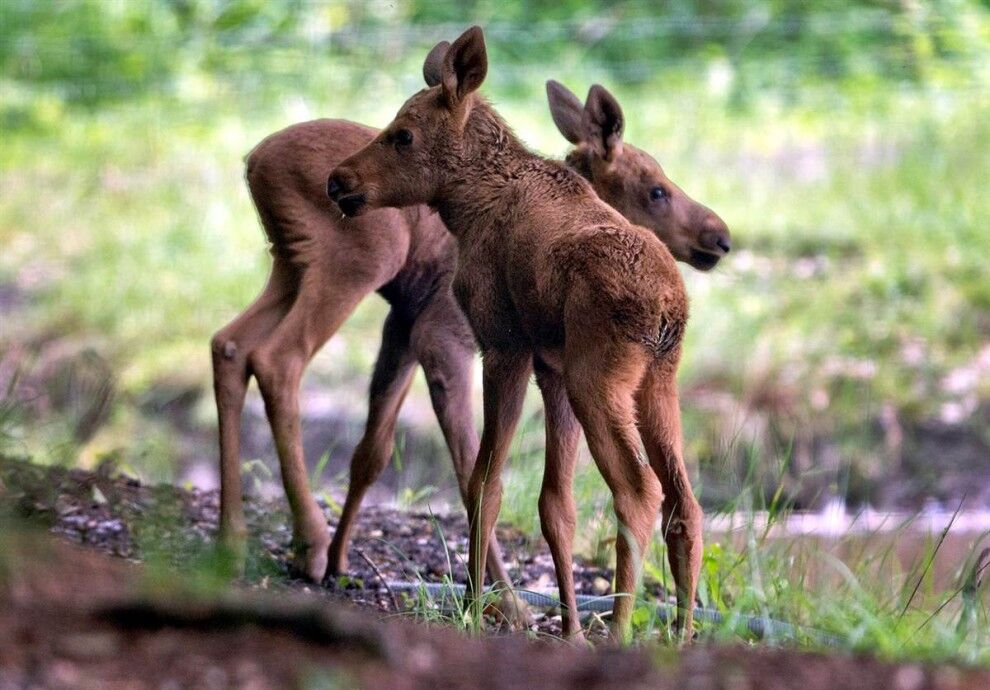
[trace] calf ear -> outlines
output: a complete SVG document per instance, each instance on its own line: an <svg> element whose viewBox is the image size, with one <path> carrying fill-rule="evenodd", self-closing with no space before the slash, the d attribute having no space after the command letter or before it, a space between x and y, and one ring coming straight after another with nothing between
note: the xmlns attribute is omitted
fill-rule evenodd
<svg viewBox="0 0 990 690"><path fill-rule="evenodd" d="M450 47L445 54L442 67L442 84L444 94L449 105L453 107L462 101L482 84L487 74L487 55L483 32L479 26L473 26L462 34Z"/></svg>
<svg viewBox="0 0 990 690"><path fill-rule="evenodd" d="M423 74L426 84L431 87L440 84L442 79L442 72L444 57L450 46L449 41L441 41L429 52L425 59L423 66Z"/></svg>
<svg viewBox="0 0 990 690"><path fill-rule="evenodd" d="M583 107L580 101L571 91L555 80L549 80L545 83L550 110L553 120L561 134L572 144L578 144L583 140L585 133L583 118Z"/></svg>
<svg viewBox="0 0 990 690"><path fill-rule="evenodd" d="M587 141L599 156L608 161L612 161L622 152L622 135L624 127L624 117L620 106L615 98L603 87L597 84L591 87L584 108L584 123L587 134Z"/></svg>

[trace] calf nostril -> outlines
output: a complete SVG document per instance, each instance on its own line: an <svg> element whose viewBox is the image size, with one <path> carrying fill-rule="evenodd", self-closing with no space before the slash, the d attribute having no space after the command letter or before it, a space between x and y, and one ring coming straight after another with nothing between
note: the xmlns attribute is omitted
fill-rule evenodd
<svg viewBox="0 0 990 690"><path fill-rule="evenodd" d="M331 175L328 179L327 186L327 193L328 197L332 200L342 191L341 186L339 182L335 176Z"/></svg>
<svg viewBox="0 0 990 690"><path fill-rule="evenodd" d="M730 253L731 246L730 242L727 238L721 237L716 240L716 245L726 253Z"/></svg>

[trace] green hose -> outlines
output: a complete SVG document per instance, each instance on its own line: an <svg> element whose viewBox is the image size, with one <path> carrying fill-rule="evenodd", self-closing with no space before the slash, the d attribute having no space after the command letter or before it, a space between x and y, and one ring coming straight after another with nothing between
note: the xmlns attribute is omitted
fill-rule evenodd
<svg viewBox="0 0 990 690"><path fill-rule="evenodd" d="M745 624L748 631L759 639L778 641L790 641L809 638L825 646L839 646L843 643L839 637L816 629L804 627L767 617L738 614L726 615L710 608L696 607L694 611L695 620L717 624L723 623L727 618ZM462 584L419 582L390 582L386 584L391 592L422 593L450 608L455 608L465 593L466 587ZM614 596L576 595L576 605L578 612L611 613ZM553 594L515 588L514 593L529 605L541 608L554 608L562 606L559 598ZM676 606L669 603L657 603L655 607L657 618L665 624L673 620L676 615Z"/></svg>

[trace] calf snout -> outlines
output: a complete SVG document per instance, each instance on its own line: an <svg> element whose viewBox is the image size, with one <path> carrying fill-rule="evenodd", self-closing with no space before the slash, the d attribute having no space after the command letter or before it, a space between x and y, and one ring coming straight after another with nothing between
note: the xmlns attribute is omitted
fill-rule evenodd
<svg viewBox="0 0 990 690"><path fill-rule="evenodd" d="M731 250L731 237L728 228L722 219L712 213L704 221L704 228L699 237L699 243L703 249L717 253L726 254Z"/></svg>
<svg viewBox="0 0 990 690"><path fill-rule="evenodd" d="M360 182L356 174L345 168L336 168L329 176L327 182L327 196L338 205L344 215L349 216L356 216L366 204L365 194L357 192Z"/></svg>

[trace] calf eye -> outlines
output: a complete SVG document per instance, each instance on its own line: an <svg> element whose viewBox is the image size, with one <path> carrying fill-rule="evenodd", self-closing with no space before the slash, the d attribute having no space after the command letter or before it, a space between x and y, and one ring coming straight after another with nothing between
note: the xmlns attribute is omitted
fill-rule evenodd
<svg viewBox="0 0 990 690"><path fill-rule="evenodd" d="M668 196L667 192L662 188L662 187L658 186L653 188L650 192L650 201L658 201Z"/></svg>
<svg viewBox="0 0 990 690"><path fill-rule="evenodd" d="M399 129L394 136L394 140L397 146L410 146L413 140L413 135L408 129Z"/></svg>

